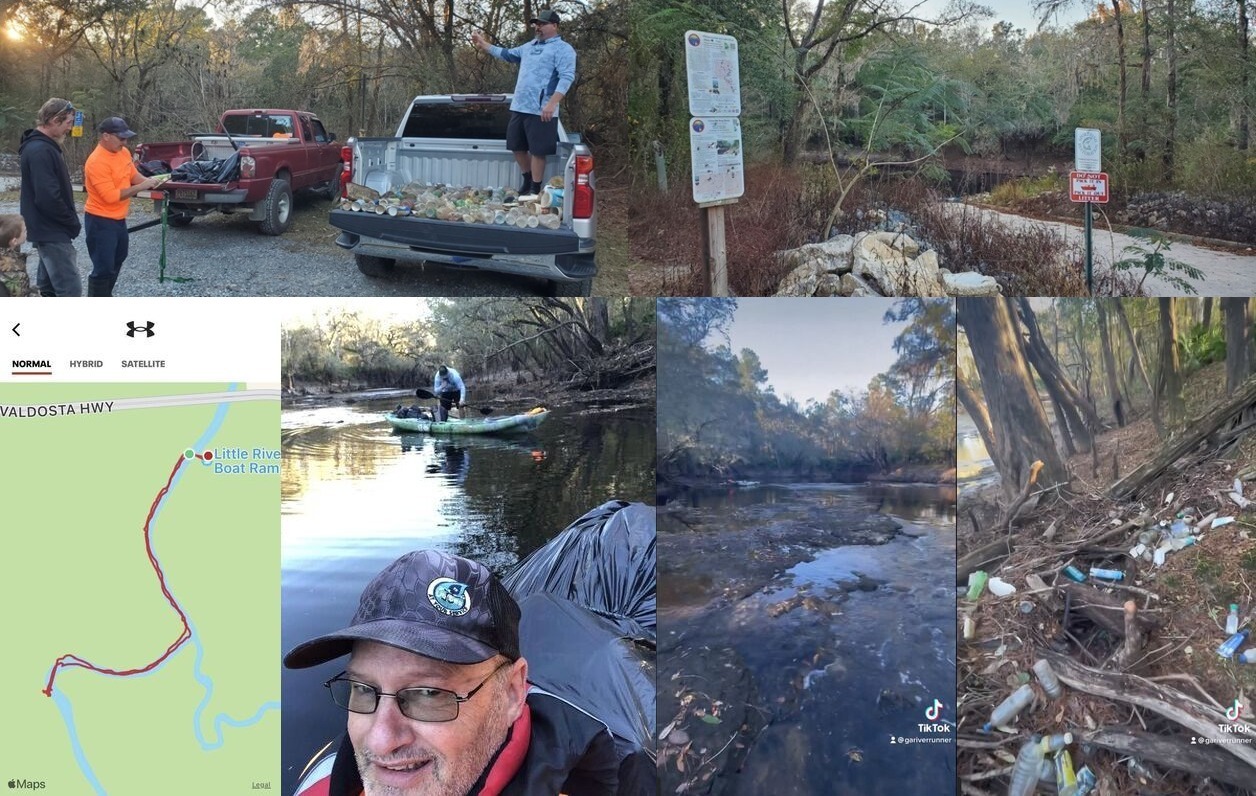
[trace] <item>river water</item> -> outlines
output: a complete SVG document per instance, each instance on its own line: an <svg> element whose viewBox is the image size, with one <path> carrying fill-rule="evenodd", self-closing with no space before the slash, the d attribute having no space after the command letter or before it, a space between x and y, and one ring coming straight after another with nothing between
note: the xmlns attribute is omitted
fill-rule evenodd
<svg viewBox="0 0 1256 796"><path fill-rule="evenodd" d="M343 627L354 613L361 590L378 571L405 552L427 546L479 560L500 574L589 510L613 498L654 503L655 424L653 407L614 409L575 406L559 407L536 432L516 436L451 438L394 433L380 415L396 404L388 399L343 406L292 410L283 412L282 507L282 651L314 636ZM344 658L313 669L283 672L283 793L291 793L301 769L318 748L344 731L345 713L333 705L321 683L343 670Z"/></svg>
<svg viewBox="0 0 1256 796"><path fill-rule="evenodd" d="M893 517L906 532L881 545L856 544L824 549L787 569L760 590L709 612L695 606L711 594L677 591L660 576L659 638L671 632L687 633L687 642L670 654L690 657L697 647L728 648L748 671L756 711L770 718L749 743L749 751L734 771L721 771L710 793L848 796L853 794L934 792L954 779L955 654L956 644L953 579L955 555L955 487L876 485L791 484L683 494L680 499L702 514L704 527L736 528L752 516L755 522L838 516L879 512ZM711 678L706 690L714 690L722 672L685 672L683 677ZM715 586L720 582L719 564L713 561L701 579ZM936 719L925 718L935 699L942 703ZM665 538L660 536L660 562L667 553ZM669 670L660 646L660 673Z"/></svg>

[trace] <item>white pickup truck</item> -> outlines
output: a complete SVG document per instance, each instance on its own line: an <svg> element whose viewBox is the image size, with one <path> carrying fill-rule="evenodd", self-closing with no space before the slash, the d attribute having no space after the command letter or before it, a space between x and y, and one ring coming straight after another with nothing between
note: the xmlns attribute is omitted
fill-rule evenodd
<svg viewBox="0 0 1256 796"><path fill-rule="evenodd" d="M335 243L354 253L358 268L369 277L388 277L399 261L428 262L536 277L547 281L547 291L553 295L588 296L597 270L595 188L592 154L577 134L566 131L559 120L557 153L547 158L546 181L558 175L565 182L558 228L530 228L336 209L330 212L330 224L342 231ZM342 186L352 182L383 194L414 183L480 188L515 188L521 180L519 169L504 143L511 95L424 95L413 99L393 138L350 138L342 155L345 165Z"/></svg>

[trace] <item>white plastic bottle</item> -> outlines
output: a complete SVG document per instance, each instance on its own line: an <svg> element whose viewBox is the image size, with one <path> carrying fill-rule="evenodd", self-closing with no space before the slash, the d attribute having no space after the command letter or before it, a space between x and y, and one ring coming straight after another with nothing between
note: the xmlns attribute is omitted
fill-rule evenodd
<svg viewBox="0 0 1256 796"><path fill-rule="evenodd" d="M1237 603L1229 605L1229 612L1226 620L1225 631L1228 636L1235 634L1238 629L1239 616Z"/></svg>
<svg viewBox="0 0 1256 796"><path fill-rule="evenodd" d="M1020 748L1011 778L1008 796L1031 796L1037 788L1039 777L1042 771L1042 765L1045 758L1045 753L1040 735L1035 735Z"/></svg>
<svg viewBox="0 0 1256 796"><path fill-rule="evenodd" d="M1063 693L1061 684L1050 665L1045 659L1039 659L1033 664L1032 668L1046 692L1051 699L1059 699Z"/></svg>
<svg viewBox="0 0 1256 796"><path fill-rule="evenodd" d="M996 726L1004 726L1010 722L1026 707L1033 701L1033 691L1029 683L1021 686L995 708L988 723L982 728L986 733ZM1035 769L1034 778L1037 774Z"/></svg>

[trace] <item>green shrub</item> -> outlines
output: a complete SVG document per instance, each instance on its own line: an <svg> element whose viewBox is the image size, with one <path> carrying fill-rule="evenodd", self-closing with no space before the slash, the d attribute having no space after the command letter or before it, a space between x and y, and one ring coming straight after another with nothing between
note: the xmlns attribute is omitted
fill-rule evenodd
<svg viewBox="0 0 1256 796"><path fill-rule="evenodd" d="M1214 132L1192 141L1179 141L1179 150L1176 180L1178 187L1192 194L1211 197L1229 196L1242 197L1256 196L1256 158L1235 149Z"/></svg>

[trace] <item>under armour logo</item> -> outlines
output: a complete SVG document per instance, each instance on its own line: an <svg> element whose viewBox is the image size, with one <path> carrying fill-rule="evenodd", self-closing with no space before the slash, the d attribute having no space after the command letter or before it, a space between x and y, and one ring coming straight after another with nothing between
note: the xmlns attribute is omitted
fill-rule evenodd
<svg viewBox="0 0 1256 796"><path fill-rule="evenodd" d="M151 321L147 321L142 325L132 322L128 322L126 336L134 338L137 332L145 334L145 336L151 338L155 334L154 330L155 323Z"/></svg>

